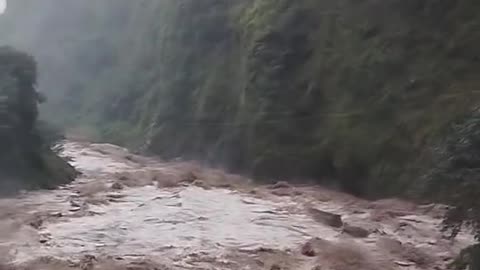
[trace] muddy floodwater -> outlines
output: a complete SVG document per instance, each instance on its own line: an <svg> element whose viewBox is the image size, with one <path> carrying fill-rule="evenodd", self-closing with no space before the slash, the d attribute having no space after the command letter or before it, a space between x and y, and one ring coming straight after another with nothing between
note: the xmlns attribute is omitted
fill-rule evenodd
<svg viewBox="0 0 480 270"><path fill-rule="evenodd" d="M114 145L64 142L63 154L82 174L75 182L51 191L25 192L16 197L0 200L0 262L14 269L188 269L325 269L329 270L388 269L445 269L457 253L473 241L469 234L460 235L456 240L447 240L440 232L440 223L445 207L440 205L418 205L395 199L371 202L316 186L292 186L284 182L269 186L257 186L248 179L188 162L164 162L154 158L138 156Z"/></svg>

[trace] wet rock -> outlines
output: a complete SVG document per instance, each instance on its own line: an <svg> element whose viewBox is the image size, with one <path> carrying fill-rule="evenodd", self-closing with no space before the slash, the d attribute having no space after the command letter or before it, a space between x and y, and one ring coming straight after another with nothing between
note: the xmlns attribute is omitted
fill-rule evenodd
<svg viewBox="0 0 480 270"><path fill-rule="evenodd" d="M128 181L130 179L127 175L123 174L117 176L118 180L123 181Z"/></svg>
<svg viewBox="0 0 480 270"><path fill-rule="evenodd" d="M263 253L267 253L272 254L276 252L276 250L270 248L260 247L259 248L253 249L239 249L239 252L249 254L253 254L257 255Z"/></svg>
<svg viewBox="0 0 480 270"><path fill-rule="evenodd" d="M40 235L39 243L43 244L47 243L50 239L48 236L44 235L42 235L41 237Z"/></svg>
<svg viewBox="0 0 480 270"><path fill-rule="evenodd" d="M343 228L343 232L354 237L359 238L365 238L369 236L370 235L370 231L366 229L360 227L347 224L345 224Z"/></svg>
<svg viewBox="0 0 480 270"><path fill-rule="evenodd" d="M270 186L269 185L269 189L277 189L286 188L290 188L292 187L288 182L282 181L280 181L276 183Z"/></svg>
<svg viewBox="0 0 480 270"><path fill-rule="evenodd" d="M402 257L409 261L414 263L420 266L426 266L431 265L434 261L434 259L428 254L422 250L410 244L404 244L403 247Z"/></svg>
<svg viewBox="0 0 480 270"><path fill-rule="evenodd" d="M270 268L270 270L282 270L282 268L277 264L273 264Z"/></svg>
<svg viewBox="0 0 480 270"><path fill-rule="evenodd" d="M261 247L256 249L255 248L255 253L275 253L275 250L270 248Z"/></svg>
<svg viewBox="0 0 480 270"><path fill-rule="evenodd" d="M31 221L30 220L28 224L35 229L39 229L43 224L43 219L39 216L35 216Z"/></svg>
<svg viewBox="0 0 480 270"><path fill-rule="evenodd" d="M114 190L123 190L124 188L124 187L121 183L117 182L113 183L115 184L112 184L111 188Z"/></svg>
<svg viewBox="0 0 480 270"><path fill-rule="evenodd" d="M378 240L377 246L382 249L386 251L395 256L400 257L407 262L415 264L419 266L427 266L431 264L435 261L431 256L422 250L410 244L404 244L398 240L387 238L382 238Z"/></svg>
<svg viewBox="0 0 480 270"><path fill-rule="evenodd" d="M61 212L57 212L56 213L52 213L51 212L50 217L56 218L60 218L64 216L63 215Z"/></svg>
<svg viewBox="0 0 480 270"><path fill-rule="evenodd" d="M258 259L255 259L255 264L261 267L264 267L265 265L265 264L262 260Z"/></svg>
<svg viewBox="0 0 480 270"><path fill-rule="evenodd" d="M126 197L126 195L122 194L108 194L106 195L108 198L117 199L121 199Z"/></svg>
<svg viewBox="0 0 480 270"><path fill-rule="evenodd" d="M381 237L377 242L377 246L381 249L389 252L394 254L402 252L402 243L399 241L391 238L385 237Z"/></svg>
<svg viewBox="0 0 480 270"><path fill-rule="evenodd" d="M184 204L180 202L179 203L169 204L165 206L172 207L182 207L183 205ZM200 218L199 219L200 221Z"/></svg>
<svg viewBox="0 0 480 270"><path fill-rule="evenodd" d="M308 242L302 246L301 250L301 254L308 257L315 257L316 255L316 253L313 246L311 242Z"/></svg>
<svg viewBox="0 0 480 270"><path fill-rule="evenodd" d="M341 216L336 214L331 213L314 208L308 208L308 213L318 222L332 227L339 228L343 226L343 222Z"/></svg>
<svg viewBox="0 0 480 270"><path fill-rule="evenodd" d="M78 202L71 200L70 201L70 205L75 208L80 208L81 206L82 205Z"/></svg>
<svg viewBox="0 0 480 270"><path fill-rule="evenodd" d="M79 264L79 268L82 270L90 270L94 269L94 265L97 260L95 256L91 255L84 255L84 257L80 260Z"/></svg>

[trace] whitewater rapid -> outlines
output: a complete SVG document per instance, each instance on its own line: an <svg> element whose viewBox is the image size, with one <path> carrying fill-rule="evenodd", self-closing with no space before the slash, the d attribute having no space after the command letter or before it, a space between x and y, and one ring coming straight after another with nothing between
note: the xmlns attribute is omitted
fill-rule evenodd
<svg viewBox="0 0 480 270"><path fill-rule="evenodd" d="M343 194L311 186L270 188L254 185L248 180L195 164L163 162L153 158L137 156L120 147L112 145L64 142L63 155L83 174L74 182L51 191L26 192L18 197L0 200L0 250L4 255L4 262L15 266L43 263L51 269L53 260L57 268L67 267L83 269L104 263L121 267L140 260L164 266L168 269L273 269L277 265L286 269L312 269L320 259L314 256L307 257L302 254L302 246L311 239L317 239L325 252L348 246L356 248L363 259L369 261L366 267L372 269L442 269L458 251L473 241L469 235L462 235L454 242L444 239L439 231L440 217L419 210L418 206L398 201L368 202ZM327 225L311 215L311 208L340 215L345 223L358 225L370 231L370 236L363 238L355 238L345 234L342 229ZM333 270L344 267L329 254L323 261ZM425 265L419 258L428 257Z"/></svg>

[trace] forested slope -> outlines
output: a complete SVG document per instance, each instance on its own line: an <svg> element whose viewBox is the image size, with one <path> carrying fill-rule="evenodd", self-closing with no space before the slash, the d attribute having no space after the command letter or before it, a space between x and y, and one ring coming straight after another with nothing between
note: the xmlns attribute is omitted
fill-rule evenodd
<svg viewBox="0 0 480 270"><path fill-rule="evenodd" d="M35 90L36 78L36 64L32 57L8 47L0 47L0 171L0 196L25 188L51 188L58 184L70 182L75 177L75 171L67 163L53 153L47 140L42 137L38 128L37 117L37 104L42 100L40 94Z"/></svg>
<svg viewBox="0 0 480 270"><path fill-rule="evenodd" d="M383 194L397 191L423 171L429 159L429 149L447 125L477 104L479 84L479 23L475 10L480 10L479 4L473 1L298 1L210 1L159 1L137 6L129 35L133 42L123 49L130 52L110 81L122 80L119 86L106 87L114 90L103 107L103 122L114 124L108 134L121 141L148 141L150 151L169 157L183 156L204 159L265 178L277 177L334 178L343 180L343 186L353 192ZM132 134L125 125L135 127Z"/></svg>
<svg viewBox="0 0 480 270"><path fill-rule="evenodd" d="M38 18L40 35L29 41L21 40L25 35L18 31L9 39L41 55L39 61L45 65L40 81L56 82L51 77L59 77L63 82L50 96L58 106L44 107L50 117L58 117L58 110L64 110L62 122L70 126L91 125L107 140L145 149L167 158L182 157L203 160L264 179L280 178L337 179L342 187L354 193L383 196L405 191L429 169L433 154L430 150L447 132L449 125L477 106L479 101L480 35L479 2L472 0L367 0L363 1L341 0L240 0L230 1L208 0L188 0L96 1L88 6L65 0L56 6L54 0L43 2L41 7L33 1L22 0L10 4L10 14L29 14L26 18ZM49 5L49 17L33 11ZM48 70L55 65L68 76ZM6 16L5 21L25 25ZM38 5L27 10L23 5ZM59 9L73 11L67 15ZM46 44L41 47L30 44Z"/></svg>

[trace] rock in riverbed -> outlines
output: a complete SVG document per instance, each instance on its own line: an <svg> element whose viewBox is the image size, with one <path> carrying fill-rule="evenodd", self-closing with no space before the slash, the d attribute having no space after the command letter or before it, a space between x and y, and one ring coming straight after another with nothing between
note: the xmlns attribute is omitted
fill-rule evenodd
<svg viewBox="0 0 480 270"><path fill-rule="evenodd" d="M365 238L369 236L370 235L370 231L366 229L360 227L347 224L345 224L343 228L343 232L357 238Z"/></svg>
<svg viewBox="0 0 480 270"><path fill-rule="evenodd" d="M339 228L343 226L343 222L341 216L341 215L331 213L314 208L312 208L312 207L308 209L308 212L316 221L332 227Z"/></svg>

